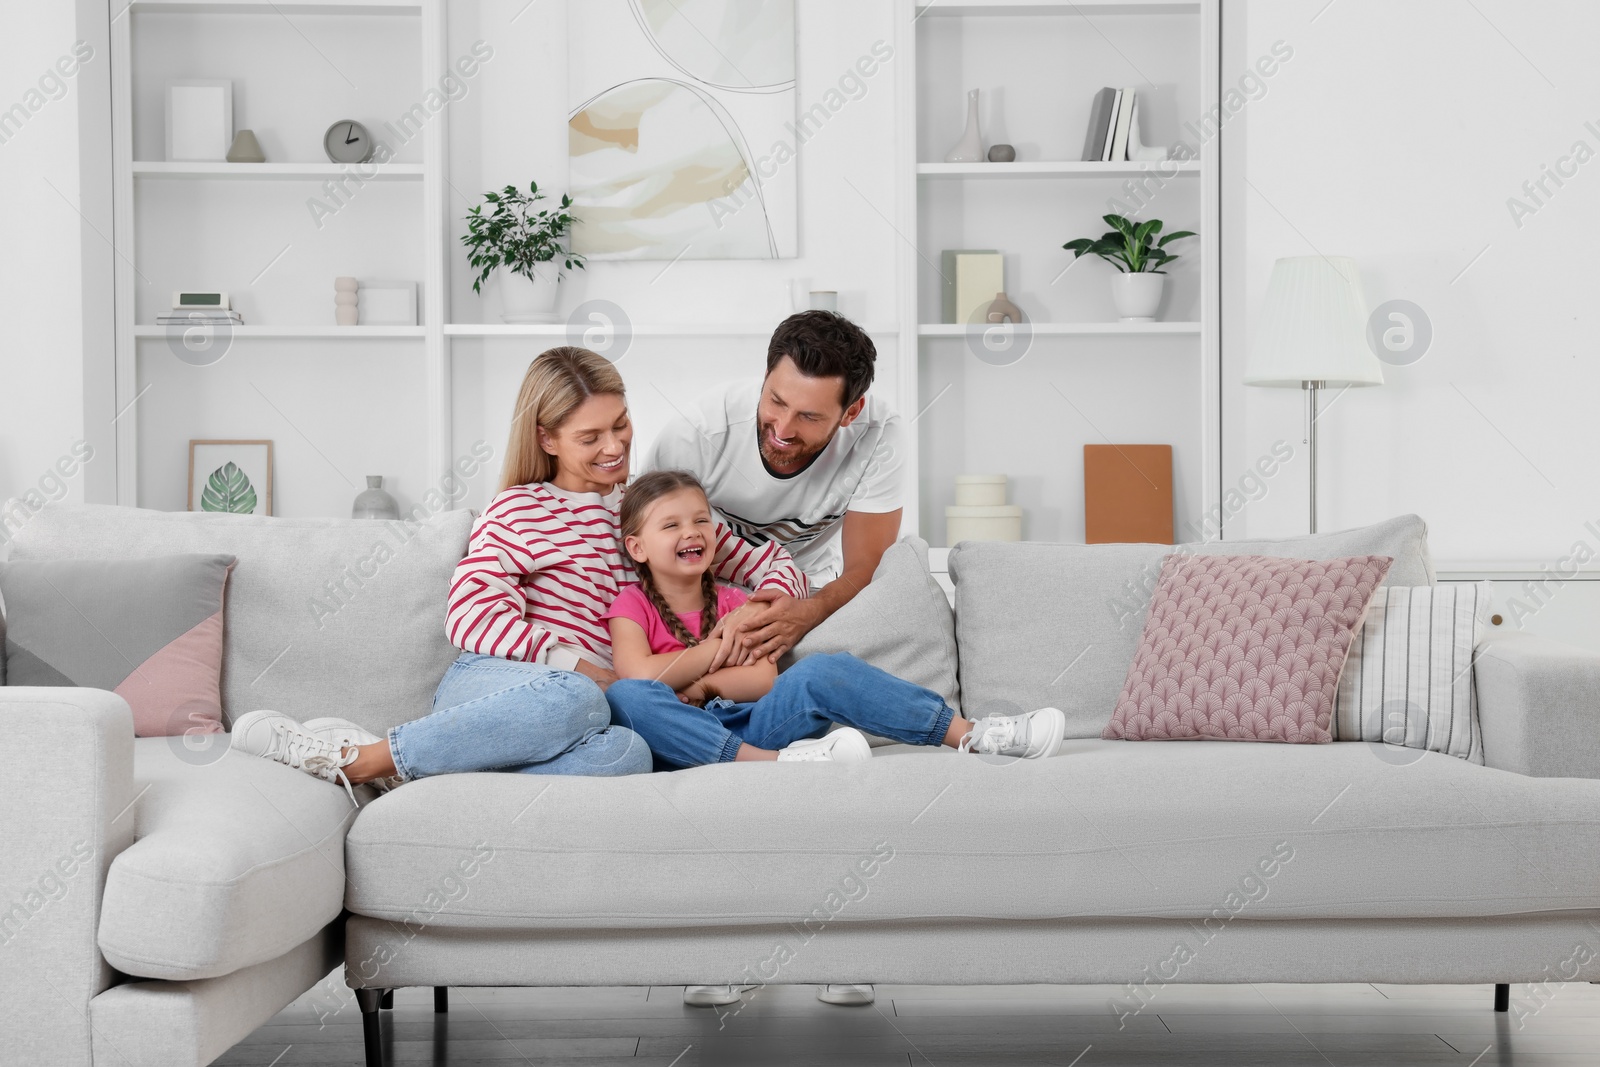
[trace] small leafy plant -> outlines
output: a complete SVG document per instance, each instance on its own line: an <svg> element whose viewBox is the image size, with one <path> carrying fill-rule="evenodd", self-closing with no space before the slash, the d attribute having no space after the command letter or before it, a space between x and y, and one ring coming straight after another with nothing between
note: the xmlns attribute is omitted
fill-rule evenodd
<svg viewBox="0 0 1600 1067"><path fill-rule="evenodd" d="M485 203L470 208L466 217L468 232L460 238L469 250L469 264L480 272L473 284L474 291L481 293L481 286L496 268L503 268L533 281L537 264L561 260L567 270L585 268L584 257L565 248L562 243L569 235L576 218L570 211L572 199L563 193L558 209L535 209L535 203L548 198L531 181L526 194L511 184L498 192L485 193ZM481 209L493 205L486 213Z"/></svg>
<svg viewBox="0 0 1600 1067"><path fill-rule="evenodd" d="M1166 273L1160 268L1179 256L1166 250L1167 244L1178 239L1196 236L1193 231L1176 231L1154 240L1164 225L1158 218L1138 223L1122 215L1106 214L1102 219L1114 229L1097 239L1082 238L1067 242L1062 247L1075 253L1075 259L1091 253L1105 260L1124 273Z"/></svg>

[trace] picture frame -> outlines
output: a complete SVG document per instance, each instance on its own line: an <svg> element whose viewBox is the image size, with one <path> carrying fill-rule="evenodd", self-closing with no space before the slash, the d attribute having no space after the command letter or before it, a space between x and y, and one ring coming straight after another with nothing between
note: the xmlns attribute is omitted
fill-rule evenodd
<svg viewBox="0 0 1600 1067"><path fill-rule="evenodd" d="M361 283L357 291L359 319L359 325L390 325L417 326L417 283L405 281L372 281Z"/></svg>
<svg viewBox="0 0 1600 1067"><path fill-rule="evenodd" d="M213 79L183 79L168 82L165 105L165 145L167 161L225 162L233 137L233 101L231 80Z"/></svg>
<svg viewBox="0 0 1600 1067"><path fill-rule="evenodd" d="M269 439L191 439L188 443L189 456L187 510L237 514L273 515L273 442Z"/></svg>

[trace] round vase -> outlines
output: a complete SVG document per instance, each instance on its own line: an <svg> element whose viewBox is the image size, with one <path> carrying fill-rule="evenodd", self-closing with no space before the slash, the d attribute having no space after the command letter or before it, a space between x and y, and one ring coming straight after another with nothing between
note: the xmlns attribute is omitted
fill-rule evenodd
<svg viewBox="0 0 1600 1067"><path fill-rule="evenodd" d="M1115 274L1111 280L1112 297L1121 322L1150 322L1154 320L1164 292L1165 275L1151 272L1124 273Z"/></svg>
<svg viewBox="0 0 1600 1067"><path fill-rule="evenodd" d="M558 275L547 267L534 268L535 280L508 271L501 274L499 281L502 305L501 318L508 323L550 323L558 321L555 310L558 294Z"/></svg>
<svg viewBox="0 0 1600 1067"><path fill-rule="evenodd" d="M383 476L366 476L368 488L356 496L352 509L352 519L399 519L399 511L397 503L393 497L382 488Z"/></svg>

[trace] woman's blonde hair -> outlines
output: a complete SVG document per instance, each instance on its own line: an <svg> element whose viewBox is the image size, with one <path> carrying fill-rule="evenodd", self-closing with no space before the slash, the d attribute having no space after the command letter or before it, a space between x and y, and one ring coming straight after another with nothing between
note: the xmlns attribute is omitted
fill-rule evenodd
<svg viewBox="0 0 1600 1067"><path fill-rule="evenodd" d="M556 475L556 458L541 448L537 431L556 432L583 402L592 396L610 394L625 398L624 383L612 363L599 354L581 347L561 346L544 351L531 362L521 386L515 408L500 487L501 491L519 485L549 481Z"/></svg>

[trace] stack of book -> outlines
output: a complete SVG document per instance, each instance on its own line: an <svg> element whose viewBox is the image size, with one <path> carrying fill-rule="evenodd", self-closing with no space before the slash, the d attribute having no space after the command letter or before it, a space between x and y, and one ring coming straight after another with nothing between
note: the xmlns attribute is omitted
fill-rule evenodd
<svg viewBox="0 0 1600 1067"><path fill-rule="evenodd" d="M1094 98L1091 108L1082 157L1083 161L1124 161L1128 159L1129 132L1137 109L1136 93L1134 88L1115 89L1108 87L1101 89Z"/></svg>

